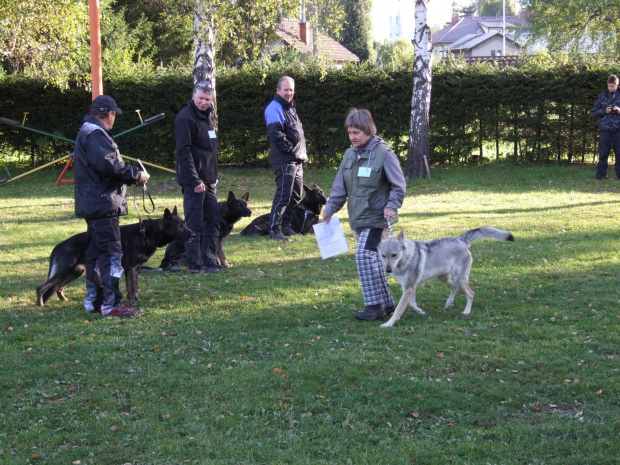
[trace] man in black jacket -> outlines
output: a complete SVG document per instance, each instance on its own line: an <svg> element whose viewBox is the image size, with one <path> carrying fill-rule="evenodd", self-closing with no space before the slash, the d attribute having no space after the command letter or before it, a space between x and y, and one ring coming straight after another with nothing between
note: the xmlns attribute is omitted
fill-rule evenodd
<svg viewBox="0 0 620 465"><path fill-rule="evenodd" d="M612 145L615 156L615 170L617 178L620 179L620 94L618 91L619 79L616 75L610 75L607 82L607 86L608 90L599 95L594 105L593 111L593 115L599 119L599 128L601 132L600 140L598 145L599 159L597 166L596 179L600 180L606 177L608 165L608 158Z"/></svg>
<svg viewBox="0 0 620 465"><path fill-rule="evenodd" d="M303 184L303 164L308 160L303 128L296 112L295 104L293 100L295 84L293 79L288 76L284 76L279 79L275 96L264 112L270 144L270 163L276 175L276 193L274 198L270 215L270 230L269 237L276 240L289 241L287 235L294 234L290 224L283 224L283 216L287 207L296 205L301 199Z"/></svg>
<svg viewBox="0 0 620 465"><path fill-rule="evenodd" d="M110 132L114 124L116 114L123 114L112 97L102 94L92 101L90 113L84 117L84 122L77 136L74 150L75 200L75 211L77 218L86 218L87 228L86 257L85 263L87 296L84 302L85 309L89 312L100 312L107 317L132 317L142 312L142 308L132 308L123 303L119 285L122 272L121 261L123 253L121 239L119 216L127 215L126 185L144 185L150 176L136 167L125 164Z"/></svg>
<svg viewBox="0 0 620 465"><path fill-rule="evenodd" d="M177 154L176 158L177 180L182 189L186 224L195 234L195 238L190 242L185 243L189 274L217 273L223 265L217 265L217 248L221 215L216 196L216 189L218 170L217 136L210 120L213 110L212 106L214 93L210 83L202 82L194 86L192 97L185 108L175 117L174 128Z"/></svg>

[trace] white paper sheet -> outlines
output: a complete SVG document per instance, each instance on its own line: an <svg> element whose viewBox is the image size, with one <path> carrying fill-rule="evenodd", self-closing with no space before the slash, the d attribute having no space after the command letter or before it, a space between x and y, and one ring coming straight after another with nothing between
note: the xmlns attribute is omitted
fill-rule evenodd
<svg viewBox="0 0 620 465"><path fill-rule="evenodd" d="M343 231L339 219L335 216L330 219L329 223L323 222L313 225L314 231L322 258L324 259L343 253L348 252L349 248Z"/></svg>

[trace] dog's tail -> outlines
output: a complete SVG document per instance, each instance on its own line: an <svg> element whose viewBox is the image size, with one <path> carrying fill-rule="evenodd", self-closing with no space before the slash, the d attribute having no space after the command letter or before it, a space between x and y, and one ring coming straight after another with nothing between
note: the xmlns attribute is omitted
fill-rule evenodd
<svg viewBox="0 0 620 465"><path fill-rule="evenodd" d="M492 239L504 241L514 241L514 236L509 232L505 231L492 227L482 227L465 232L460 237L460 239L467 243L468 247L474 240L483 239Z"/></svg>

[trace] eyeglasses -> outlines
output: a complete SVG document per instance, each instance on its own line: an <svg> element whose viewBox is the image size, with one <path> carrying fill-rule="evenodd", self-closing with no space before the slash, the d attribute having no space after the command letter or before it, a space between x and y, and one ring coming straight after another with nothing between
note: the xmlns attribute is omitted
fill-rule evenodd
<svg viewBox="0 0 620 465"><path fill-rule="evenodd" d="M195 85L195 88L205 88L212 89L212 84L207 82L200 82Z"/></svg>

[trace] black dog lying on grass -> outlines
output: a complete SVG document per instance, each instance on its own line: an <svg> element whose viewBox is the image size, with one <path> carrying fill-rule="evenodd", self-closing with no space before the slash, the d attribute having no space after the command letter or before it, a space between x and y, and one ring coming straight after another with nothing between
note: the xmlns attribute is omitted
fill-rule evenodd
<svg viewBox="0 0 620 465"><path fill-rule="evenodd" d="M132 306L138 299L138 270L141 265L149 260L158 248L166 245L175 240L188 241L194 236L193 232L187 227L184 220L178 215L176 205L171 213L166 207L163 217L159 219L147 219L139 223L121 226L121 238L123 253L121 264L125 272L127 296ZM85 250L87 233L83 232L75 235L55 246L51 254L49 271L47 281L41 285L37 287L37 305L43 307L46 302L55 292L62 301L68 301L63 292L65 287L84 273L85 269Z"/></svg>
<svg viewBox="0 0 620 465"><path fill-rule="evenodd" d="M230 266L226 258L223 248L223 242L230 234L236 222L242 218L251 216L251 211L247 205L249 197L249 192L240 198L236 198L233 192L229 191L228 200L219 202L218 203L221 215L220 230L217 253L218 263L216 264L226 267ZM142 267L141 269L147 271L180 271L186 268L187 262L183 240L175 240L167 248L163 259L158 268L154 268Z"/></svg>
<svg viewBox="0 0 620 465"><path fill-rule="evenodd" d="M301 201L293 207L287 207L284 213L283 220L283 224L288 224L290 219L291 229L293 234L300 234L304 235L309 233L313 234L313 226L319 222L319 218L323 206L327 203L327 199L323 191L317 184L313 184L312 190L305 185L303 187L305 194ZM246 236L264 236L268 235L270 230L269 221L269 214L264 214L254 219L240 234ZM283 231L285 235L290 235L287 231Z"/></svg>

